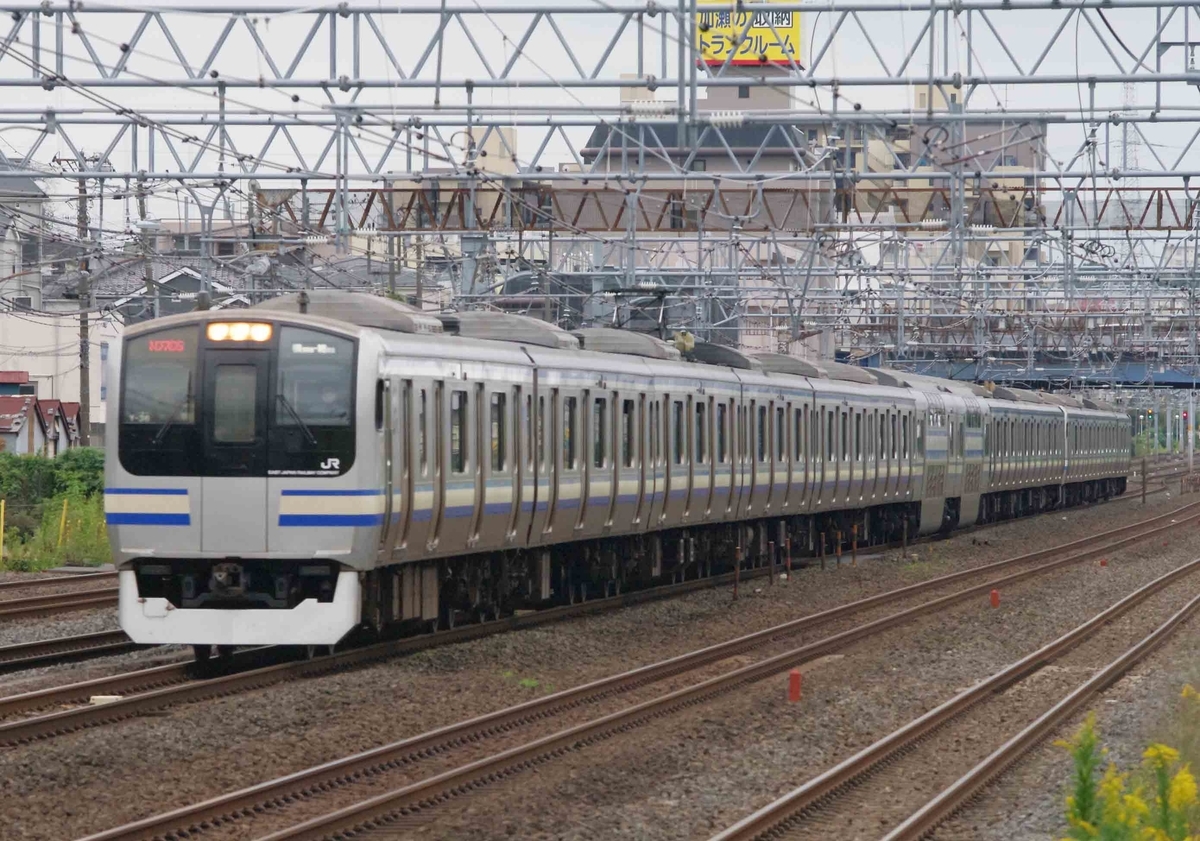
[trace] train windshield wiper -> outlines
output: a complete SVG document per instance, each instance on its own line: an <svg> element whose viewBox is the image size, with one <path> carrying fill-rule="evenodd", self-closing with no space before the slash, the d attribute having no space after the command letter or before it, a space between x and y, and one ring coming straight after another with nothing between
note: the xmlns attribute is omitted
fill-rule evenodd
<svg viewBox="0 0 1200 841"><path fill-rule="evenodd" d="M181 397L179 402L175 404L163 425L158 428L158 432L154 433L154 446L162 445L162 439L167 437L167 433L174 423L176 418L179 418L179 410L183 408L192 402L192 378L188 375L187 382L187 394Z"/></svg>
<svg viewBox="0 0 1200 841"><path fill-rule="evenodd" d="M303 433L312 447L317 447L318 443L315 437L307 425L294 407L284 394L278 392L275 397L284 407Z"/></svg>

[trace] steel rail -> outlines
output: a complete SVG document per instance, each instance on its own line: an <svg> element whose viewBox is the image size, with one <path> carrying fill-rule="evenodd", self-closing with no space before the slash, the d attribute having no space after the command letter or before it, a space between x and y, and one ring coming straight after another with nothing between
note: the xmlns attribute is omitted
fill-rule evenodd
<svg viewBox="0 0 1200 841"><path fill-rule="evenodd" d="M296 654L280 648L263 648L235 653L229 668L243 669L230 674L194 680L198 670L192 662L182 662L0 698L0 719L70 703L81 703L96 695L130 695L98 706L82 707L0 724L0 746L21 744L156 711L181 703L198 701L268 686L288 679L316 676L357 665L506 632L615 609L645 601L675 596L732 582L733 572L571 605L415 637L372 644L311 660L295 661ZM768 574L768 567L742 571L744 580ZM270 665L246 668L251 664L278 657L290 658Z"/></svg>
<svg viewBox="0 0 1200 841"><path fill-rule="evenodd" d="M31 642L19 643L0 647L0 672L9 672L87 658L122 653L146 647L135 643L122 631L116 630L54 638Z"/></svg>
<svg viewBox="0 0 1200 841"><path fill-rule="evenodd" d="M61 705L84 702L94 695L128 695L99 707L86 707L0 724L0 745L20 744L119 720L181 703L198 701L273 684L294 677L305 677L447 644L462 642L498 633L552 622L730 583L734 574L730 573L527 614L418 637L380 643L305 662L285 662L191 682L196 673L191 663L178 663L0 698L0 719ZM1200 517L1200 500L1151 518L1055 547L939 577L854 602L728 643L749 647L810 626L967 578L1087 547L1096 541L1124 537L1120 542L1093 548L1088 553L1060 560L1059 564L1077 562L1155 535L1165 528ZM233 667L244 668L251 658L271 657L257 650L236 654ZM768 567L741 572L746 579L768 574ZM697 664L713 654L694 652ZM1146 528L1148 532L1127 537Z"/></svg>
<svg viewBox="0 0 1200 841"><path fill-rule="evenodd" d="M1000 775L1029 751L1052 733L1091 698L1121 678L1126 671L1162 644L1200 608L1200 594L1150 634L1075 690L890 832L882 841L915 841L931 831L965 805L983 787Z"/></svg>
<svg viewBox="0 0 1200 841"><path fill-rule="evenodd" d="M267 836L261 841L310 841L387 823L400 815L410 815L447 802L457 796L579 748L726 693L802 663L821 657L855 642L988 590L1001 583L1010 583L1088 559L1136 541L1139 537L1126 537L1075 555L970 587L658 697L346 807ZM393 767L409 763L424 753L476 739L478 731L499 730L510 725L513 715L530 716L546 708L534 706L556 700L554 695L544 699L380 748L228 795L182 810L90 837L86 841L164 837L169 826L177 826L184 818L191 827L278 799L296 797L370 771L370 766ZM654 668L670 668L676 674L678 661L694 655L685 656L626 674L631 675ZM1145 538L1179 524L1170 523L1139 536Z"/></svg>
<svg viewBox="0 0 1200 841"><path fill-rule="evenodd" d="M0 621L41 616L116 605L118 601L118 587L108 587L95 589L0 601Z"/></svg>
<svg viewBox="0 0 1200 841"><path fill-rule="evenodd" d="M0 592L63 584L72 584L78 582L96 582L117 578L117 572L106 572L75 574L65 574L61 576L30 579L25 579L0 582Z"/></svg>
<svg viewBox="0 0 1200 841"><path fill-rule="evenodd" d="M784 831L790 822L845 790L868 775L883 762L908 748L994 694L1027 677L1097 632L1106 624L1179 579L1200 570L1200 558L1170 571L1136 590L1082 624L917 718L712 837L709 841L748 841L765 838Z"/></svg>

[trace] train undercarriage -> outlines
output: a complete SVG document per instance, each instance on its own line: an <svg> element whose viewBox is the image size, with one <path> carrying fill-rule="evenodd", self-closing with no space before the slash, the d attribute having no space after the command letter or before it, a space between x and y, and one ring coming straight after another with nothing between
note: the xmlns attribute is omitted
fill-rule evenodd
<svg viewBox="0 0 1200 841"><path fill-rule="evenodd" d="M920 502L903 502L858 509L693 526L652 533L570 543L541 548L470 555L417 564L387 566L365 574L363 622L376 632L398 623L422 623L431 628L448 628L464 622L487 621L516 612L619 595L627 591L728 573L739 567L749 571L773 565L781 569L789 560L796 567L860 548L901 543L919 534ZM1112 478L1061 486L996 492L982 497L978 525L1105 500L1124 492L1125 478ZM942 531L952 531L958 524L959 499L948 500Z"/></svg>

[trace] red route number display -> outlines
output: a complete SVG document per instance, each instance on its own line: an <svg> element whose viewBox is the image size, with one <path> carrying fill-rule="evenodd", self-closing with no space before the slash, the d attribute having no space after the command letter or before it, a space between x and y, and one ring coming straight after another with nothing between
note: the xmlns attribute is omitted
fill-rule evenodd
<svg viewBox="0 0 1200 841"><path fill-rule="evenodd" d="M152 339L148 341L148 351L158 353L182 353L186 350L184 341L176 339Z"/></svg>

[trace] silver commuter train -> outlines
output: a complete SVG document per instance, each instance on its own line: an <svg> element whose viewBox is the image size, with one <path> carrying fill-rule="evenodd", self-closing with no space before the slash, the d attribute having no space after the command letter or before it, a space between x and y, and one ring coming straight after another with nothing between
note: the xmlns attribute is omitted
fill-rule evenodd
<svg viewBox="0 0 1200 841"><path fill-rule="evenodd" d="M108 408L105 509L120 582L120 624L136 643L191 643L203 657L212 645L335 645L353 629L416 622L440 624L722 571L741 550L748 566L764 563L772 547L803 557L854 539L867 545L1101 499L1124 492L1131 432L1128 416L1097 404L834 364L815 366L770 353L754 357L702 344L688 362L671 346L645 335L611 330L567 332L521 316L469 312L437 319L382 297L315 291L273 299L248 310L195 312L131 327L109 364L119 387Z"/></svg>

